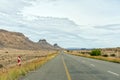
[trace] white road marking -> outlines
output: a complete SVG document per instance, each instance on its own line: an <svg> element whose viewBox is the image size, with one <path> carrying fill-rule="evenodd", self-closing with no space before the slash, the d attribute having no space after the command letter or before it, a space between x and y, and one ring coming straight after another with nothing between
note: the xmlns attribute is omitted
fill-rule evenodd
<svg viewBox="0 0 120 80"><path fill-rule="evenodd" d="M93 64L89 64L93 67L95 67L95 65Z"/></svg>
<svg viewBox="0 0 120 80"><path fill-rule="evenodd" d="M110 71L107 72L117 76L120 76L120 75L114 72Z"/></svg>

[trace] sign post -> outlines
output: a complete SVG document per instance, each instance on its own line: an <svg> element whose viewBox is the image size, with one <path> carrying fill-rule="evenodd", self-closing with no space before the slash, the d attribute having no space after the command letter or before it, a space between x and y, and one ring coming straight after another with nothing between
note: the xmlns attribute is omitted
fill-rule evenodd
<svg viewBox="0 0 120 80"><path fill-rule="evenodd" d="M21 57L19 55L17 59L18 63L18 66L21 66Z"/></svg>

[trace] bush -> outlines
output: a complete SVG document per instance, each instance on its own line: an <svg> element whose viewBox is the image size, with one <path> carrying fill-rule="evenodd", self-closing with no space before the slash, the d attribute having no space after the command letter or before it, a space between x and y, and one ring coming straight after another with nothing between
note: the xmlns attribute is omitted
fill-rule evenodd
<svg viewBox="0 0 120 80"><path fill-rule="evenodd" d="M8 53L8 51L4 52L7 53Z"/></svg>
<svg viewBox="0 0 120 80"><path fill-rule="evenodd" d="M115 54L111 54L110 56L115 57L116 55Z"/></svg>
<svg viewBox="0 0 120 80"><path fill-rule="evenodd" d="M81 52L81 54L85 54L85 52Z"/></svg>
<svg viewBox="0 0 120 80"><path fill-rule="evenodd" d="M4 65L0 64L0 68L4 67L2 66Z"/></svg>
<svg viewBox="0 0 120 80"><path fill-rule="evenodd" d="M99 49L96 49L92 50L93 51L89 54L92 56L100 56L101 55L101 51Z"/></svg>
<svg viewBox="0 0 120 80"><path fill-rule="evenodd" d="M68 49L67 52L70 52Z"/></svg>
<svg viewBox="0 0 120 80"><path fill-rule="evenodd" d="M101 56L105 57L109 57L108 56L107 54L105 54Z"/></svg>

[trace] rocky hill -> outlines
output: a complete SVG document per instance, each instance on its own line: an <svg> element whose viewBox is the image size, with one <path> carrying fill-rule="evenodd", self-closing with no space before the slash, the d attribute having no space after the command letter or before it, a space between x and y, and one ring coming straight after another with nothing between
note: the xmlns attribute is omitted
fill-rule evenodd
<svg viewBox="0 0 120 80"><path fill-rule="evenodd" d="M15 32L11 32L4 30L0 30L0 47L3 48L1 47L11 48L24 49L39 49L39 46L35 43L30 40L21 33Z"/></svg>
<svg viewBox="0 0 120 80"><path fill-rule="evenodd" d="M38 40L40 41L36 44L38 44L42 47L40 48L47 49L57 49L53 47L55 46L53 46L46 41L45 39L40 39L42 40Z"/></svg>
<svg viewBox="0 0 120 80"><path fill-rule="evenodd" d="M45 39L41 40L40 41L36 43L30 40L28 39L30 38L28 38L21 33L16 32L12 32L0 29L0 48L9 48L24 49L57 49L55 47L48 43Z"/></svg>
<svg viewBox="0 0 120 80"><path fill-rule="evenodd" d="M54 46L54 48L59 49L63 49L56 43L52 46Z"/></svg>

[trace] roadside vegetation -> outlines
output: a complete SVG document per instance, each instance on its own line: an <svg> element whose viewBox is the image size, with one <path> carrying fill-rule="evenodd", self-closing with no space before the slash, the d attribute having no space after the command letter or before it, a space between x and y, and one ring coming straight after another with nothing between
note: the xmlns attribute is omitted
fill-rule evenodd
<svg viewBox="0 0 120 80"><path fill-rule="evenodd" d="M100 56L101 55L101 51L99 49L95 49L91 51L90 55L93 56Z"/></svg>
<svg viewBox="0 0 120 80"><path fill-rule="evenodd" d="M52 53L54 54L50 54L44 57L42 57L38 59L32 61L24 64L21 66L17 66L11 67L3 72L0 72L0 80L16 80L21 76L25 76L28 72L33 71L37 69L48 61L55 57L57 54L58 53Z"/></svg>
<svg viewBox="0 0 120 80"><path fill-rule="evenodd" d="M70 54L83 57L91 58L101 60L112 62L116 63L120 63L120 58L116 58L115 56L117 55L113 54L110 54L110 56L107 54L102 54L100 50L99 49L95 49L91 51L91 52L86 54L86 53L79 52L77 51L72 51L67 53Z"/></svg>

